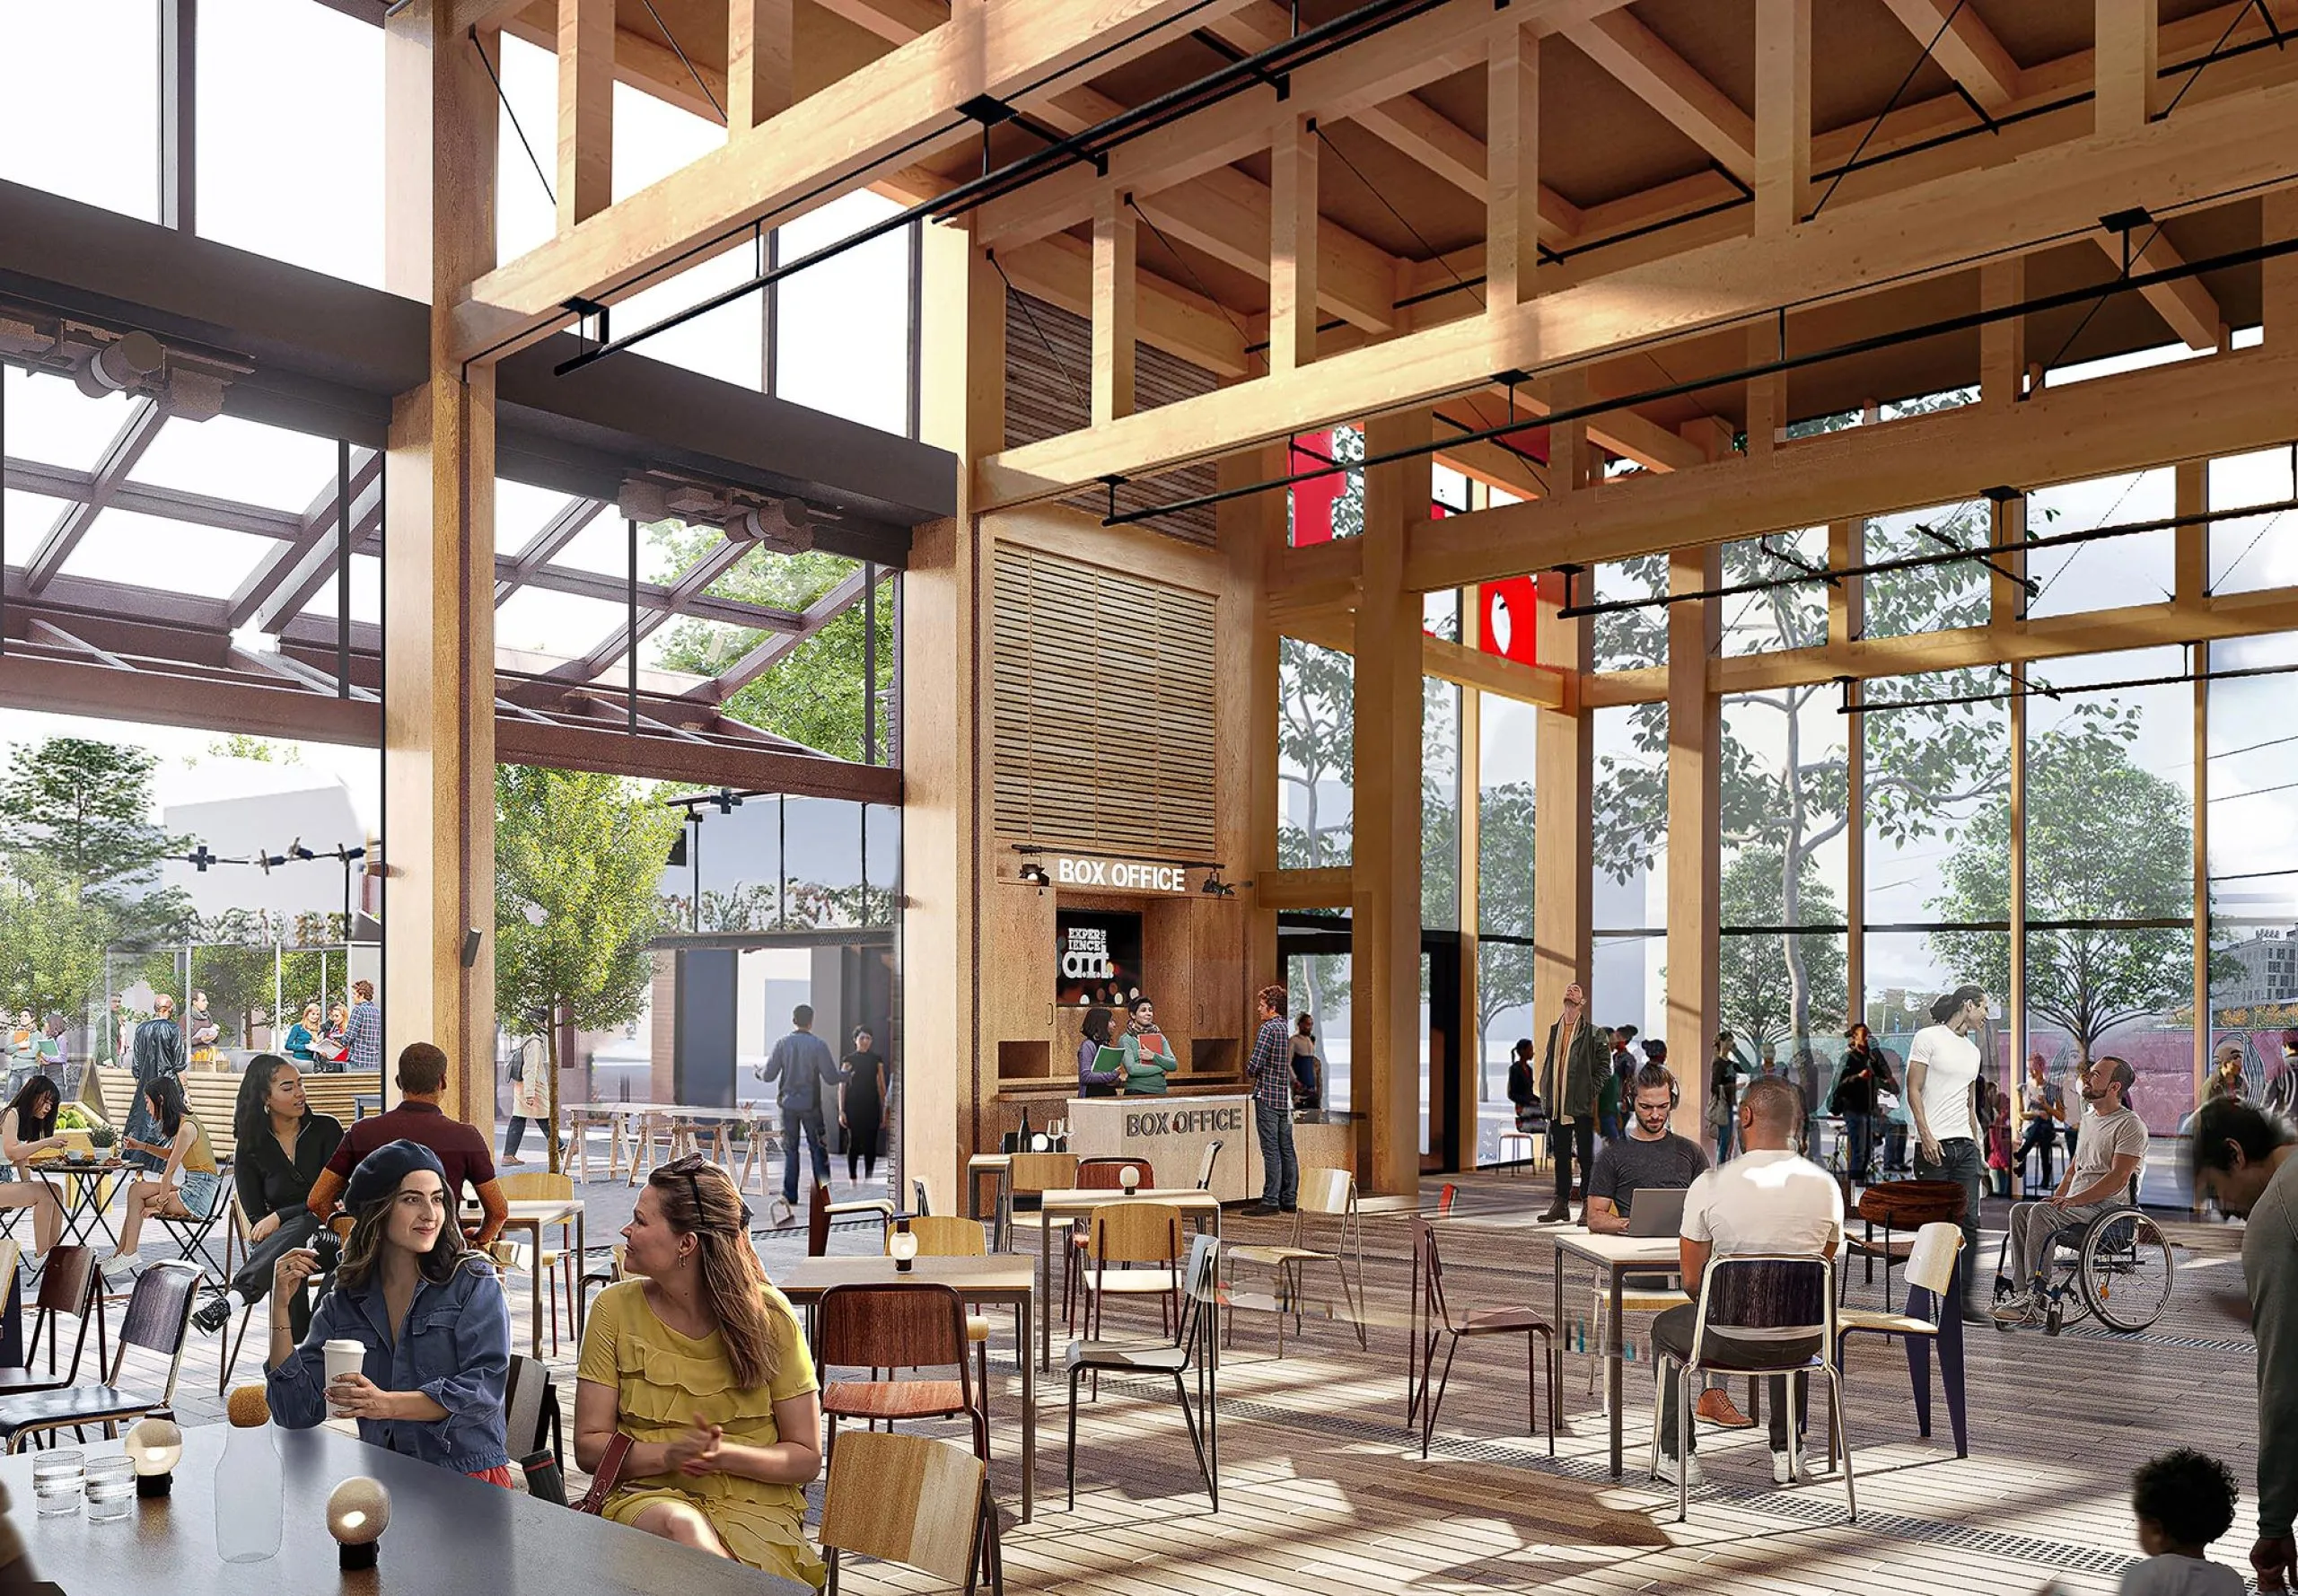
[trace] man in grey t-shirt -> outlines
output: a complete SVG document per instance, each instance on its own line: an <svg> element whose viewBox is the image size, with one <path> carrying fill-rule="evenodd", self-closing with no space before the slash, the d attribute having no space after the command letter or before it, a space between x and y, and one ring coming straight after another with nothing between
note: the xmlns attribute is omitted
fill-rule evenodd
<svg viewBox="0 0 2298 1596"><path fill-rule="evenodd" d="M1638 1069L1633 1080L1633 1110L1627 1136L1602 1144L1588 1181L1585 1222L1592 1232L1618 1234L1626 1231L1635 1192L1639 1189L1684 1189L1710 1167L1706 1153L1697 1143L1668 1128L1677 1092L1671 1074L1662 1065L1648 1062Z"/></svg>
<svg viewBox="0 0 2298 1596"><path fill-rule="evenodd" d="M785 1203L794 1208L797 1201L801 1135L809 1142L815 1183L827 1188L831 1179L822 1104L822 1085L836 1088L841 1076L829 1046L811 1031L815 1013L810 1004L799 1004L793 1012L794 1031L777 1042L759 1074L763 1082L778 1084L777 1100L782 1110L785 1154L783 1195Z"/></svg>
<svg viewBox="0 0 2298 1596"><path fill-rule="evenodd" d="M2131 1065L2117 1057L2101 1056L2092 1065L2083 1093L2090 1111L2077 1156L2048 1200L2016 1203L2011 1210L2006 1268L2013 1294L1993 1312L1997 1324L2009 1329L2043 1319L2054 1234L2079 1230L2101 1215L2127 1205L2130 1182L2144 1166L2148 1143L2147 1127L2124 1099L2136 1079Z"/></svg>

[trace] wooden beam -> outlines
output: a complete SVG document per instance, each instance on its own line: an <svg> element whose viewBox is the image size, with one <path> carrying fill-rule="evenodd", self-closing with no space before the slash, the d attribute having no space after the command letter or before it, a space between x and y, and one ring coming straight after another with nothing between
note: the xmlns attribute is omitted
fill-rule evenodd
<svg viewBox="0 0 2298 1596"><path fill-rule="evenodd" d="M1270 151L1271 196L1269 355L1272 373L1289 374L1314 361L1318 319L1318 143L1313 118L1287 114L1274 124Z"/></svg>
<svg viewBox="0 0 2298 1596"><path fill-rule="evenodd" d="M1136 331L1139 341L1229 379L1260 373L1266 367L1257 355L1247 355L1243 333L1215 302L1146 270L1136 270ZM1066 233L998 252L997 259L1017 289L1090 320L1092 311L1092 247Z"/></svg>
<svg viewBox="0 0 2298 1596"><path fill-rule="evenodd" d="M728 0L727 124L732 131L745 131L789 109L794 101L794 0Z"/></svg>
<svg viewBox="0 0 2298 1596"><path fill-rule="evenodd" d="M1756 228L1759 234L1777 234L1801 221L1809 203L1811 122L1811 0L1759 0L1757 10L1756 92Z"/></svg>
<svg viewBox="0 0 2298 1596"><path fill-rule="evenodd" d="M613 93L616 35L615 0L557 0L557 90L556 201L558 230L563 233L609 206L613 201Z"/></svg>
<svg viewBox="0 0 2298 1596"><path fill-rule="evenodd" d="M1541 707L1560 708L1567 697L1566 680L1558 671L1539 669L1484 652L1479 648L1433 636L1423 637L1424 674L1467 688ZM1464 592L1465 599L1473 602L1473 592Z"/></svg>
<svg viewBox="0 0 2298 1596"><path fill-rule="evenodd" d="M1270 246L1276 215L1271 189L1234 168L1224 167L1159 193L1136 195L1141 210L1169 239L1203 250L1229 267L1266 281L1271 278ZM1344 227L1320 217L1315 224L1318 308L1373 333L1385 333L1397 326L1393 286L1397 259Z"/></svg>
<svg viewBox="0 0 2298 1596"><path fill-rule="evenodd" d="M1095 425L1134 412L1136 399L1136 282L1135 214L1113 190L1105 196L1093 226L1091 334L1091 414Z"/></svg>
<svg viewBox="0 0 2298 1596"><path fill-rule="evenodd" d="M1628 11L1621 8L1566 31L1574 44L1734 175L1750 183L1756 178L1756 128L1750 117Z"/></svg>
<svg viewBox="0 0 2298 1596"><path fill-rule="evenodd" d="M1487 308L1512 308L1531 295L1535 279L1539 245L1539 38L1508 12L1501 12L1493 31L1487 75L1491 180L1487 192L1487 250L1485 297Z"/></svg>
<svg viewBox="0 0 2298 1596"><path fill-rule="evenodd" d="M1884 0L1885 4L1916 40L1928 48L1932 57L1991 115L2004 111L2020 94L2021 69L1975 9L1954 0Z"/></svg>
<svg viewBox="0 0 2298 1596"><path fill-rule="evenodd" d="M1612 561L1723 538L1739 538L1978 497L1997 484L2032 489L2170 463L2273 447L2289 439L2288 394L2298 381L2298 361L2285 349L2259 348L2041 390L2004 409L1980 405L1802 440L1773 453L1613 482L1585 495L1483 511L1418 527L1406 579L1417 591L1441 590L1521 572L1531 565ZM2152 418L2145 429L2127 425L2138 413Z"/></svg>
<svg viewBox="0 0 2298 1596"><path fill-rule="evenodd" d="M1294 910L1318 908L1346 908L1352 901L1353 869L1349 865L1267 870L1257 873L1255 890L1259 908L1269 910Z"/></svg>
<svg viewBox="0 0 2298 1596"><path fill-rule="evenodd" d="M2020 316L1988 323L1980 329L1980 396L1982 404L2002 408L2019 401L2023 395L2028 363L2025 317ZM1981 309L1997 310L2020 303L2026 296L2027 273L2024 257L2014 257L1987 262L1978 271Z"/></svg>
<svg viewBox="0 0 2298 1596"><path fill-rule="evenodd" d="M1683 1089L1675 1116L1679 1131L1698 1142L1714 1139L1704 1132L1706 1071L1695 1062L1706 1058L1721 1023L1719 979L1721 842L1720 772L1724 753L1720 698L1708 688L1706 663L1719 648L1721 601L1706 600L1675 604L1668 612L1667 873L1665 1038ZM1676 551L1670 557L1670 592L1677 596L1713 589L1721 583L1721 548L1711 546Z"/></svg>
<svg viewBox="0 0 2298 1596"><path fill-rule="evenodd" d="M2147 286L2138 292L2188 347L2200 353L2217 349L2223 317L2213 294L2198 277L2189 276ZM2171 270L2183 264L2180 256L2156 225L2149 225L2129 238L2128 275L2138 276ZM2118 267L2125 264L2125 235L2101 229L2092 233L2094 240Z"/></svg>
<svg viewBox="0 0 2298 1596"><path fill-rule="evenodd" d="M2159 28L2157 0L2096 0L2094 127L2100 135L2126 132L2144 127L2154 118L2164 101L2162 81L2158 76Z"/></svg>
<svg viewBox="0 0 2298 1596"><path fill-rule="evenodd" d="M950 0L811 0L816 5L893 44L901 44L950 21Z"/></svg>
<svg viewBox="0 0 2298 1596"><path fill-rule="evenodd" d="M2298 255L2286 255L2261 262L2262 331L2267 346L2298 349ZM2263 195L2260 208L2262 236L2276 241L2298 236L2298 189L2284 189Z"/></svg>
<svg viewBox="0 0 2298 1596"><path fill-rule="evenodd" d="M923 34L621 202L481 277L457 308L458 347L471 357L495 360L567 320L568 298L611 299L646 271L764 218L785 223L868 182L875 170L894 157L919 160L972 136L950 108L983 94L1003 100L1090 60L1103 73L1159 48L1187 28L1202 25L1208 7L1184 0L985 0L960 9L947 24ZM1236 0L1210 0L1216 14Z"/></svg>
<svg viewBox="0 0 2298 1596"><path fill-rule="evenodd" d="M1975 248L2009 254L2096 225L2098 215L2131 204L2163 208L2241 188L2290 185L2286 151L2298 142L2298 83L2285 83L2231 100L2188 104L2178 116L2118 138L2087 138L2034 153L2008 166L1962 171L1866 201L1837 205L1781 238L1733 237L1538 297L1510 311L1433 327L1381 346L1329 356L1313 377L1240 385L1099 428L1000 452L979 463L986 492L995 504L1064 494L1108 474L1135 474L1483 384L1495 370L1554 368L1767 313L1778 305L1965 268Z"/></svg>

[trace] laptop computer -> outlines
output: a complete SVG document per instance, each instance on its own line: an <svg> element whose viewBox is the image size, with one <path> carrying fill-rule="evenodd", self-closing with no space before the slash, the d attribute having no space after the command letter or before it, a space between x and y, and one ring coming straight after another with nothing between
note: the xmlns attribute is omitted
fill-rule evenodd
<svg viewBox="0 0 2298 1596"><path fill-rule="evenodd" d="M1678 1188L1636 1188L1629 1202L1627 1236L1634 1238L1674 1237L1680 1235L1687 1189Z"/></svg>

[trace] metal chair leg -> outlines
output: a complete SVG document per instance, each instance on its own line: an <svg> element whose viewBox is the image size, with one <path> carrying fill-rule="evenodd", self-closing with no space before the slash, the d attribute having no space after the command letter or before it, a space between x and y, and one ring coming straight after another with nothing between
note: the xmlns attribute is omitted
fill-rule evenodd
<svg viewBox="0 0 2298 1596"><path fill-rule="evenodd" d="M1428 1457L1433 1433L1443 1396L1448 1386L1450 1371L1460 1343L1456 1335L1447 1346L1445 1364L1433 1396L1428 1399L1425 1410L1422 1437L1422 1453L1424 1460Z"/></svg>
<svg viewBox="0 0 2298 1596"><path fill-rule="evenodd" d="M1841 1457L1849 1520L1855 1524L1857 1513L1852 1461L1846 1426L1839 1423L1842 1407L1842 1392L1839 1372L1831 1366L1827 1372L1829 1386L1830 1417L1831 1426L1840 1432Z"/></svg>
<svg viewBox="0 0 2298 1596"><path fill-rule="evenodd" d="M1069 1510L1074 1510L1076 1432L1079 1385L1083 1372L1082 1367L1071 1370L1069 1382L1066 1474Z"/></svg>
<svg viewBox="0 0 2298 1596"><path fill-rule="evenodd" d="M1677 1453L1678 1523L1687 1521L1691 1427L1690 1409L1692 1399L1690 1386L1691 1369L1686 1364L1678 1372L1678 1434L1679 1445Z"/></svg>
<svg viewBox="0 0 2298 1596"><path fill-rule="evenodd" d="M1191 1399L1182 1375L1178 1371L1172 1374L1176 1389L1176 1396L1201 1472L1207 1484L1209 1496L1214 1491L1213 1478L1196 1418L1191 1407Z"/></svg>

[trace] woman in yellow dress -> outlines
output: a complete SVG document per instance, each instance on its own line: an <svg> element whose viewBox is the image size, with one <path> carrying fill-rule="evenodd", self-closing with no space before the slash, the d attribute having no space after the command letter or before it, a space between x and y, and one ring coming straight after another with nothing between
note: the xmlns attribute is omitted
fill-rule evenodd
<svg viewBox="0 0 2298 1596"><path fill-rule="evenodd" d="M822 1470L820 1399L809 1348L790 1303L767 1283L749 1236L750 1212L724 1171L690 1155L655 1168L624 1232L627 1280L606 1287L591 1311L578 1369L574 1450L579 1467L593 1471L617 1432L634 1442L603 1513L615 1521L815 1586L824 1583L825 1564L803 1534L804 1487Z"/></svg>

